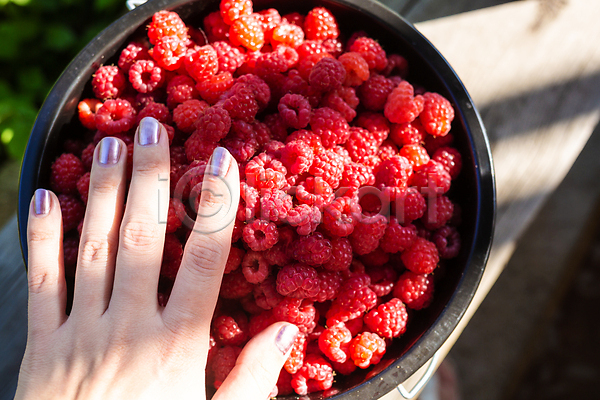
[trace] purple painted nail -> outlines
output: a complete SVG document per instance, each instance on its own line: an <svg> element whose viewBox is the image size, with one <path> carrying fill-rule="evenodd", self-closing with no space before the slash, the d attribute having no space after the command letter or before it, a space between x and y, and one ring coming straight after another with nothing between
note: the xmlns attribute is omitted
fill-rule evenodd
<svg viewBox="0 0 600 400"><path fill-rule="evenodd" d="M146 117L141 120L139 125L138 140L139 144L143 146L158 144L160 133L160 127L158 121L155 119L150 117Z"/></svg>
<svg viewBox="0 0 600 400"><path fill-rule="evenodd" d="M121 149L120 143L117 138L111 137L106 137L101 140L98 154L99 163L106 165L110 165L115 164L119 161Z"/></svg>
<svg viewBox="0 0 600 400"><path fill-rule="evenodd" d="M36 189L34 196L34 213L39 216L47 215L50 210L51 204L51 198L50 194L47 190L43 189Z"/></svg>
<svg viewBox="0 0 600 400"><path fill-rule="evenodd" d="M214 151L210 159L208 172L215 176L219 176L224 177L228 173L231 163L232 158L229 152L225 148L221 147L217 147Z"/></svg>
<svg viewBox="0 0 600 400"><path fill-rule="evenodd" d="M298 334L299 330L297 326L292 324L288 324L281 328L278 333L275 340L275 344L280 351L285 355L289 351L293 344Z"/></svg>

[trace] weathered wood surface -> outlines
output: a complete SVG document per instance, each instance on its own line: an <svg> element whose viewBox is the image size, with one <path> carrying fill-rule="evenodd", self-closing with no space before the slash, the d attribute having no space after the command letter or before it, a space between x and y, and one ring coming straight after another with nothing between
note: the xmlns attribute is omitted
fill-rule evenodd
<svg viewBox="0 0 600 400"><path fill-rule="evenodd" d="M492 251L484 277L473 301L461 323L441 350L443 355L447 354L509 260L522 233L535 216L544 202L565 176L591 134L600 117L600 48L597 44L600 37L600 25L596 23L600 11L600 3L593 0L547 1L543 2L533 1L521 1L422 23L417 26L445 56L464 82L480 111L489 134L495 165L498 194L498 211L496 232ZM397 392L392 392L382 399L389 400L402 398Z"/></svg>

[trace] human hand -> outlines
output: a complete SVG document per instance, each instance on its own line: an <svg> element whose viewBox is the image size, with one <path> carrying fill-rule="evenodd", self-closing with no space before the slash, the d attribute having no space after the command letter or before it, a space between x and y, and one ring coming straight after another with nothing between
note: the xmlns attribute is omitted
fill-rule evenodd
<svg viewBox="0 0 600 400"><path fill-rule="evenodd" d="M169 149L167 131L153 118L144 118L136 132L132 179L125 206L127 147L117 138L104 138L95 149L88 201L79 249L72 312L66 316L66 286L63 268L61 214L58 199L53 193L39 188L31 203L28 227L29 330L27 347L21 368L16 399L205 399L205 368L209 347L210 325L230 247L232 231L239 199L239 174L237 164L225 149L217 148L209 161L195 226L186 244L183 259L167 305L163 308L158 304L157 291L164 241L166 215L169 193ZM298 331L295 325L280 322L269 327L249 341L238 358L236 365L212 399L266 399L273 388Z"/></svg>

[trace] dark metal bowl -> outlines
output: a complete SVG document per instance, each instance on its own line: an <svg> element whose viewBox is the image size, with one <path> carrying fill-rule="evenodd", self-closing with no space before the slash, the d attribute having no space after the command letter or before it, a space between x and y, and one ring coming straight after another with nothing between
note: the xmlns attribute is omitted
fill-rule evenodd
<svg viewBox="0 0 600 400"><path fill-rule="evenodd" d="M462 247L459 257L448 261L441 270L436 271L436 279L441 278L433 304L429 308L419 311L411 320L406 333L389 347L384 359L373 368L357 372L349 377L338 376L330 392L309 394L308 399L376 399L386 394L409 377L433 356L455 328L474 295L484 270L492 240L495 214L495 185L490 149L483 125L466 90L450 66L434 47L407 21L374 0L307 0L302 2L278 0L254 0L256 10L275 7L282 13L292 11L306 12L318 5L328 7L336 16L344 33L362 29L379 40L388 53L399 53L408 59L411 69L409 81L442 94L453 103L456 113L452 128L456 146L463 154L463 169L458 179L453 182L451 196L463 208L461 229ZM198 24L206 13L218 7L218 0L154 0L130 12L112 24L87 45L65 70L43 104L33 128L22 166L18 213L22 254L27 261L26 231L29 202L36 188L48 186L50 166L58 152L62 138L61 133L74 119L78 102L95 70L104 63L110 63L129 36L144 28L154 12L164 9L177 11L187 23Z"/></svg>

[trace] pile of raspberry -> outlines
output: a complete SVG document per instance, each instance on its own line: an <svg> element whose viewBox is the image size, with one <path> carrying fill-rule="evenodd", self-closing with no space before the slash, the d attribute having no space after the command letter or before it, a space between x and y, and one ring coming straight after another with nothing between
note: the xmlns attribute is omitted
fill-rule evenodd
<svg viewBox="0 0 600 400"><path fill-rule="evenodd" d="M452 145L453 108L448 99L407 82L409 62L399 54L388 54L375 39L360 31L343 40L334 14L319 6L304 15L293 13L281 16L275 8L255 12L249 0L221 0L220 9L205 16L202 26L187 26L175 12L158 11L147 25L147 36L133 38L121 52L116 64L100 66L90 83L95 97L79 102L79 119L84 129L64 144L64 151L52 165L50 186L58 193L63 213L66 274L73 276L88 191L94 146L105 136L117 136L127 144L130 177L134 132L141 118L152 115L166 127L171 145L171 197L158 297L162 306L167 302L191 228L182 223L182 211L193 217L205 165L216 146L226 147L240 165L241 197L229 257L213 322L207 381L218 388L231 370L244 343L276 320L295 323L301 330L272 394L303 394L331 389L335 374L347 375L380 362L390 344L406 331L408 321L433 301L436 268L446 259L458 256L460 209L447 195L461 168L461 155Z"/></svg>

